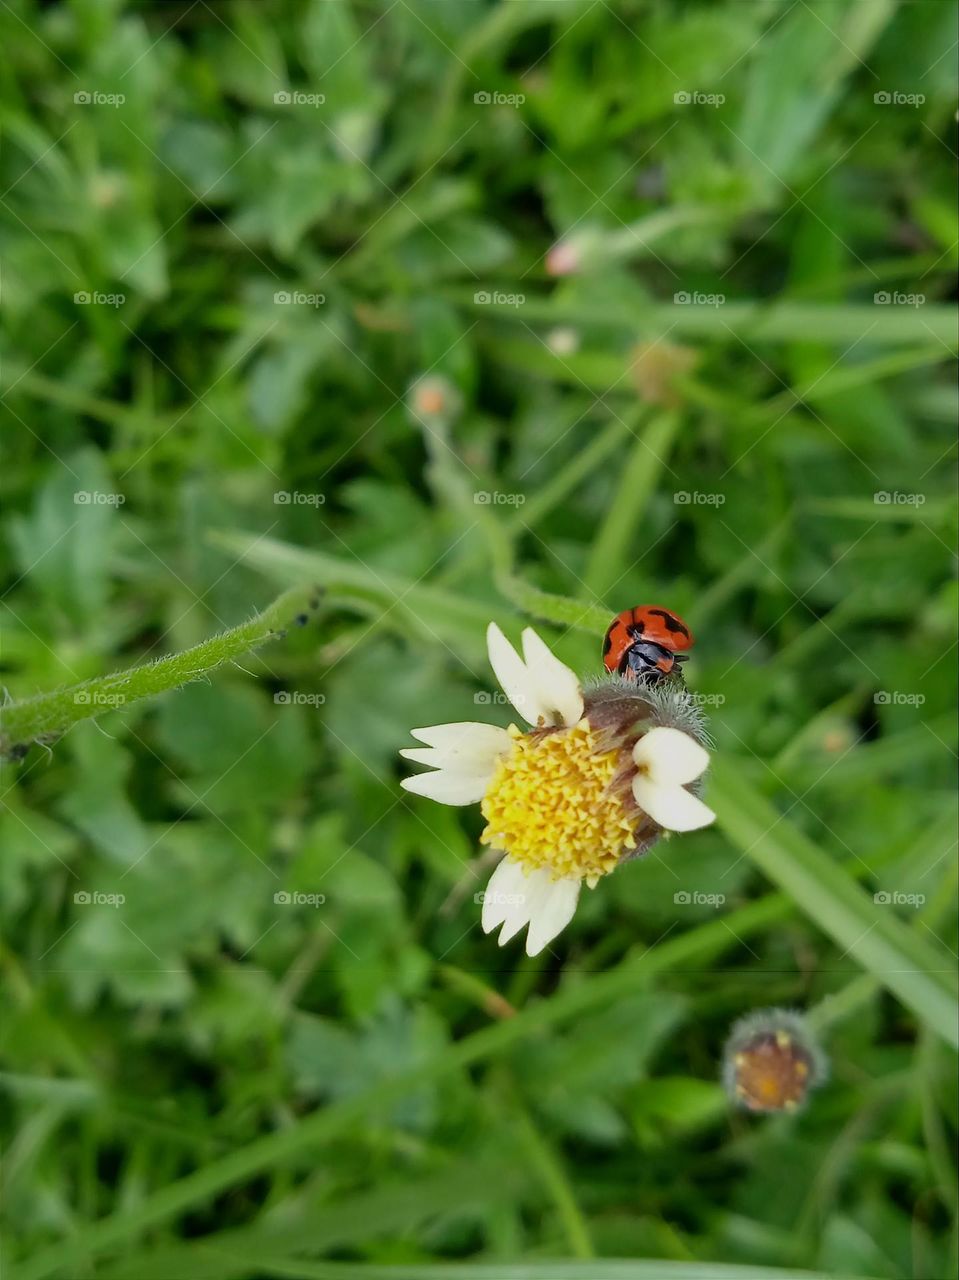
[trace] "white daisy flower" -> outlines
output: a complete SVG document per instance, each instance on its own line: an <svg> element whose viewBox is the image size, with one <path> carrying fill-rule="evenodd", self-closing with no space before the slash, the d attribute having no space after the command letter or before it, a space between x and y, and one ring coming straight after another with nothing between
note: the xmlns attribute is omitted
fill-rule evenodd
<svg viewBox="0 0 959 1280"><path fill-rule="evenodd" d="M479 803L487 824L480 841L504 853L483 895L482 924L485 933L500 928L500 946L526 928L526 954L537 955L572 920L583 881L591 888L622 861L645 853L663 832L692 830L710 823L715 815L687 787L701 777L709 763L701 714L683 688L639 685L610 675L583 689L575 674L558 659L531 627L523 631L521 657L496 624L490 624L487 635L490 663L507 697L530 726L528 730L467 721L411 730L424 747L402 750L401 755L434 770L401 781L406 790L451 805Z"/></svg>

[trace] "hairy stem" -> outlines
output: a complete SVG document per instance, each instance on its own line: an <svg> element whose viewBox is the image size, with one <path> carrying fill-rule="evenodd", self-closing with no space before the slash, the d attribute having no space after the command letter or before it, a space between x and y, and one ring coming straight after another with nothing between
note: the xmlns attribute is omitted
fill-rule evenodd
<svg viewBox="0 0 959 1280"><path fill-rule="evenodd" d="M87 680L78 684L10 703L0 709L0 758L21 758L32 743L52 741L80 721L178 687L203 676L230 660L260 646L295 623L303 623L319 603L321 589L311 584L290 589L254 618L182 652L126 670Z"/></svg>
<svg viewBox="0 0 959 1280"><path fill-rule="evenodd" d="M504 597L522 611L540 620L593 634L602 635L608 625L609 614L606 608L544 591L527 583L513 572L512 541L500 524L491 518L485 522L484 527L490 546L495 584Z"/></svg>

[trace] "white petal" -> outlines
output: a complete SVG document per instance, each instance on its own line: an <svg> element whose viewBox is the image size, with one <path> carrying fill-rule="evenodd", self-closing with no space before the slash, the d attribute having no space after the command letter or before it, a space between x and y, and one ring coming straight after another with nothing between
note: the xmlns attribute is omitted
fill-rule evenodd
<svg viewBox="0 0 959 1280"><path fill-rule="evenodd" d="M497 625L490 622L487 632L488 653L490 664L503 690L517 711L532 725L536 725L541 717L547 720L549 711L541 702L536 685L523 661Z"/></svg>
<svg viewBox="0 0 959 1280"><path fill-rule="evenodd" d="M509 752L512 741L506 731L496 726L473 722L460 722L412 730L413 736L433 744L427 747L405 748L398 753L404 758L458 775L464 775L476 779L482 778L487 786L492 778L498 757Z"/></svg>
<svg viewBox="0 0 959 1280"><path fill-rule="evenodd" d="M680 786L663 786L639 775L633 782L633 793L637 803L658 825L667 830L680 832L694 830L710 824L715 818L715 814L703 802Z"/></svg>
<svg viewBox="0 0 959 1280"><path fill-rule="evenodd" d="M487 885L483 898L481 921L484 932L488 933L517 914L517 907L525 907L525 878L521 865L505 856L496 867Z"/></svg>
<svg viewBox="0 0 959 1280"><path fill-rule="evenodd" d="M461 751L442 747L422 747L401 749L398 754L406 759L435 768L444 768L453 772L477 774L482 773L491 778L499 756L509 753L512 744L508 735L504 731L503 738L498 742L495 750L485 749L469 749Z"/></svg>
<svg viewBox="0 0 959 1280"><path fill-rule="evenodd" d="M516 884L514 893L519 896L519 904L511 908L511 914L507 919L497 941L501 947L508 942L534 918L547 894L551 883L549 872L539 868L528 873L520 868L521 878Z"/></svg>
<svg viewBox="0 0 959 1280"><path fill-rule="evenodd" d="M490 933L502 923L503 927L498 940L501 947L519 932L529 920L529 909L528 880L520 864L509 858L504 858L490 877L483 898L483 933Z"/></svg>
<svg viewBox="0 0 959 1280"><path fill-rule="evenodd" d="M427 745L449 753L464 754L470 753L484 758L491 753L508 750L510 743L507 731L498 726L480 722L455 722L410 730L411 735Z"/></svg>
<svg viewBox="0 0 959 1280"><path fill-rule="evenodd" d="M529 956L537 955L565 928L574 915L582 882L576 879L564 878L551 882L543 898L539 899L531 915L525 950Z"/></svg>
<svg viewBox="0 0 959 1280"><path fill-rule="evenodd" d="M414 762L430 766L434 768L440 768L444 766L448 757L438 749L430 747L408 748L399 750L399 755Z"/></svg>
<svg viewBox="0 0 959 1280"><path fill-rule="evenodd" d="M512 940L528 924L528 908L524 897L523 901L514 905L509 908L510 913L504 923L497 940L500 947Z"/></svg>
<svg viewBox="0 0 959 1280"><path fill-rule="evenodd" d="M489 780L486 775L460 773L443 770L437 770L401 779L400 785L409 792L420 795L438 802L453 805L467 805L480 801L485 794Z"/></svg>
<svg viewBox="0 0 959 1280"><path fill-rule="evenodd" d="M648 731L636 744L633 751L633 758L636 764L644 766L651 781L666 784L687 784L705 772L709 762L709 753L689 735L673 727L659 726Z"/></svg>
<svg viewBox="0 0 959 1280"><path fill-rule="evenodd" d="M528 672L539 692L541 703L559 712L563 725L574 726L582 717L584 704L581 688L576 674L557 658L538 634L531 628L526 628L522 634L524 656Z"/></svg>

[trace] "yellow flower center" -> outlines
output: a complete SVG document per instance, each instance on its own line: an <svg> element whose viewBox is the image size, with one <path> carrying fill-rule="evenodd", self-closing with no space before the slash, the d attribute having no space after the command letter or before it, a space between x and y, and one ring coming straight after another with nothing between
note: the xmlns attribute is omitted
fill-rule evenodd
<svg viewBox="0 0 959 1280"><path fill-rule="evenodd" d="M618 751L598 752L588 723L584 718L576 726L544 734L525 734L511 725L512 751L500 759L480 808L488 823L480 839L520 862L529 870L547 867L556 878L567 876L593 880L615 869L624 849L635 847L634 824L617 790L609 788L622 758Z"/></svg>

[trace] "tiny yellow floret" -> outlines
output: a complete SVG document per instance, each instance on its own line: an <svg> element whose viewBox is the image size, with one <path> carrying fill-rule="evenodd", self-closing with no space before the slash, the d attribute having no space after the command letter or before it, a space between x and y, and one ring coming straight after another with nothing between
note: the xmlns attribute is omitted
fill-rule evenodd
<svg viewBox="0 0 959 1280"><path fill-rule="evenodd" d="M620 751L598 752L588 721L584 719L574 726L544 734L526 734L511 726L512 751L500 759L481 806L487 824L480 841L503 851L530 870L546 867L555 878L572 877L593 880L614 870L625 849L635 848L634 824L619 790L609 787L622 760Z"/></svg>

